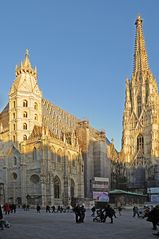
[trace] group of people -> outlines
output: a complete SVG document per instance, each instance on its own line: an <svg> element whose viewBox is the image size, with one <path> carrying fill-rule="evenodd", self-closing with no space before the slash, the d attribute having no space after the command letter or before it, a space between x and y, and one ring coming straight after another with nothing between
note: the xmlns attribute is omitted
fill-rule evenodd
<svg viewBox="0 0 159 239"><path fill-rule="evenodd" d="M0 230L4 230L4 228L9 228L10 227L10 223L9 225L8 221L4 220L3 215L2 208L0 204ZM3 205L3 209L4 211L4 207Z"/></svg>
<svg viewBox="0 0 159 239"><path fill-rule="evenodd" d="M102 223L106 222L107 217L108 218L110 218L110 222L112 225L113 221L113 217L117 218L115 210L108 204L103 208L101 208L97 210L97 216L93 218L94 223L95 221L100 222L104 222ZM92 208L93 210L92 216L96 215L95 214L95 207Z"/></svg>
<svg viewBox="0 0 159 239"><path fill-rule="evenodd" d="M76 223L84 223L86 209L85 209L84 205L81 205L81 207L78 203L78 206L77 204L73 210L75 214L75 219Z"/></svg>
<svg viewBox="0 0 159 239"><path fill-rule="evenodd" d="M147 221L151 222L153 227L152 229L155 230L157 230L157 226L159 225L159 205L155 205L157 206L151 208L151 210L149 207L145 207L144 214L143 218L147 218ZM158 237L159 237L159 232L155 233L152 234Z"/></svg>
<svg viewBox="0 0 159 239"><path fill-rule="evenodd" d="M23 204L22 207L24 211L29 211L30 207L30 205L28 204Z"/></svg>
<svg viewBox="0 0 159 239"><path fill-rule="evenodd" d="M12 204L6 203L3 205L3 209L5 213L5 214L16 213L16 204Z"/></svg>
<svg viewBox="0 0 159 239"><path fill-rule="evenodd" d="M52 213L61 212L59 213L65 212L63 213L68 212L70 212L70 206L65 206L67 207L61 206L59 205L58 207L57 205L57 209L54 205L50 207L49 205L46 205L46 214L47 212L51 213L52 211Z"/></svg>

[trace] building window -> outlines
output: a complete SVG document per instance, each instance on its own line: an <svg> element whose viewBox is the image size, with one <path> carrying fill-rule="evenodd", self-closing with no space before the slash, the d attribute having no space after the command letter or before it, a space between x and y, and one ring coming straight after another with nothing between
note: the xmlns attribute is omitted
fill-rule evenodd
<svg viewBox="0 0 159 239"><path fill-rule="evenodd" d="M137 151L140 151L138 150L143 151L144 151L144 139L142 135L139 135L137 138Z"/></svg>
<svg viewBox="0 0 159 239"><path fill-rule="evenodd" d="M60 179L56 176L54 180L54 197L56 198L60 198Z"/></svg>
<svg viewBox="0 0 159 239"><path fill-rule="evenodd" d="M27 140L27 135L24 135L23 138L23 140Z"/></svg>
<svg viewBox="0 0 159 239"><path fill-rule="evenodd" d="M23 117L26 118L28 117L28 113L26 112L27 111L23 112Z"/></svg>
<svg viewBox="0 0 159 239"><path fill-rule="evenodd" d="M84 165L82 165L82 174L84 171Z"/></svg>
<svg viewBox="0 0 159 239"><path fill-rule="evenodd" d="M14 157L14 165L17 165L17 159L18 158Z"/></svg>
<svg viewBox="0 0 159 239"><path fill-rule="evenodd" d="M72 166L75 167L75 163L76 155L73 155L72 160Z"/></svg>
<svg viewBox="0 0 159 239"><path fill-rule="evenodd" d="M17 141L16 140L16 138L14 134L13 136L13 142Z"/></svg>
<svg viewBox="0 0 159 239"><path fill-rule="evenodd" d="M13 119L15 119L15 113L13 113Z"/></svg>
<svg viewBox="0 0 159 239"><path fill-rule="evenodd" d="M25 122L23 125L23 129L26 130L27 130L27 124Z"/></svg>
<svg viewBox="0 0 159 239"><path fill-rule="evenodd" d="M14 102L13 100L13 108L15 108L16 104L15 100Z"/></svg>
<svg viewBox="0 0 159 239"><path fill-rule="evenodd" d="M142 105L141 98L142 97L138 96L137 100L138 114L138 118L140 116L142 109Z"/></svg>
<svg viewBox="0 0 159 239"><path fill-rule="evenodd" d="M36 162L37 158L37 151L36 147L34 147L33 152L33 160L35 160Z"/></svg>
<svg viewBox="0 0 159 239"><path fill-rule="evenodd" d="M36 120L38 120L38 115L36 113L34 116L35 121Z"/></svg>
<svg viewBox="0 0 159 239"><path fill-rule="evenodd" d="M13 125L13 130L17 129L16 128L16 125L14 123Z"/></svg>
<svg viewBox="0 0 159 239"><path fill-rule="evenodd" d="M28 107L28 102L29 101L25 100L23 102L23 107Z"/></svg>
<svg viewBox="0 0 159 239"><path fill-rule="evenodd" d="M146 102L147 104L149 93L149 84L147 79L146 84Z"/></svg>
<svg viewBox="0 0 159 239"><path fill-rule="evenodd" d="M62 150L60 148L57 152L57 162L60 163L61 163L62 159Z"/></svg>
<svg viewBox="0 0 159 239"><path fill-rule="evenodd" d="M17 175L14 171L12 174L12 179L15 180L17 179Z"/></svg>
<svg viewBox="0 0 159 239"><path fill-rule="evenodd" d="M37 110L38 110L38 105L36 101L34 104L34 109Z"/></svg>
<svg viewBox="0 0 159 239"><path fill-rule="evenodd" d="M75 193L75 184L73 179L71 179L71 183L70 190L71 198L73 198Z"/></svg>
<svg viewBox="0 0 159 239"><path fill-rule="evenodd" d="M34 174L30 177L30 181L34 184L38 184L40 181L40 179L38 175Z"/></svg>

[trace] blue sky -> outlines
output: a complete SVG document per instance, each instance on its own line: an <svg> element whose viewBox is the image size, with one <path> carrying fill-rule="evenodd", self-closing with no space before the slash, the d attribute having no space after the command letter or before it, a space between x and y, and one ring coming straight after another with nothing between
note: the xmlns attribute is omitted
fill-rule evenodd
<svg viewBox="0 0 159 239"><path fill-rule="evenodd" d="M12 1L6 0L0 2L0 103L0 110L4 107L8 101L8 93L12 83L15 78L15 66L21 62L24 58L26 48L29 48L30 59L33 66L37 65L38 73L38 81L44 97L53 103L81 119L88 119L92 126L100 130L105 129L108 139L114 138L116 148L120 150L121 145L122 125L122 116L124 107L125 89L125 77L131 78L133 67L133 60L135 37L135 21L139 13L144 20L143 26L149 63L151 69L156 78L159 79L159 0L67 0L16 0Z"/></svg>

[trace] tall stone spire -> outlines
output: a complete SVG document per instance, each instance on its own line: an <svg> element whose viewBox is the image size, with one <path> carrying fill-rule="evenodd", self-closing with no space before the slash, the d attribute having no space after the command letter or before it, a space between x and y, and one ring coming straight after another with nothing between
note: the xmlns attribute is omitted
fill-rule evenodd
<svg viewBox="0 0 159 239"><path fill-rule="evenodd" d="M135 45L134 62L134 68L133 73L142 73L144 71L148 71L149 69L147 57L147 53L146 51L144 38L143 34L142 25L142 21L143 21L139 15L135 23L136 27L136 34Z"/></svg>
<svg viewBox="0 0 159 239"><path fill-rule="evenodd" d="M31 65L29 57L29 51L27 48L26 51L24 62L23 65L25 67L31 68Z"/></svg>

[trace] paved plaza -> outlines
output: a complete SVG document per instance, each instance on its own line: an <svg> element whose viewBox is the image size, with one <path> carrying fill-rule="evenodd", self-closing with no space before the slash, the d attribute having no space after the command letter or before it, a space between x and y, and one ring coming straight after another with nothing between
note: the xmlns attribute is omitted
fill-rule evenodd
<svg viewBox="0 0 159 239"><path fill-rule="evenodd" d="M109 224L110 220L108 218L106 223L100 223L92 221L91 212L87 210L85 221L83 224L76 224L74 218L74 213L46 213L45 211L41 211L41 214L37 214L35 210L31 209L30 211L26 212L21 209L19 209L16 214L11 214L4 217L11 223L11 227L8 230L7 228L3 231L0 230L0 239L95 239L99 238L102 239L106 238L111 239L145 239L158 238L152 234L153 232L151 223L150 223L143 219L139 218L132 218L132 211L126 210L122 211L122 215L114 220L114 224Z"/></svg>

